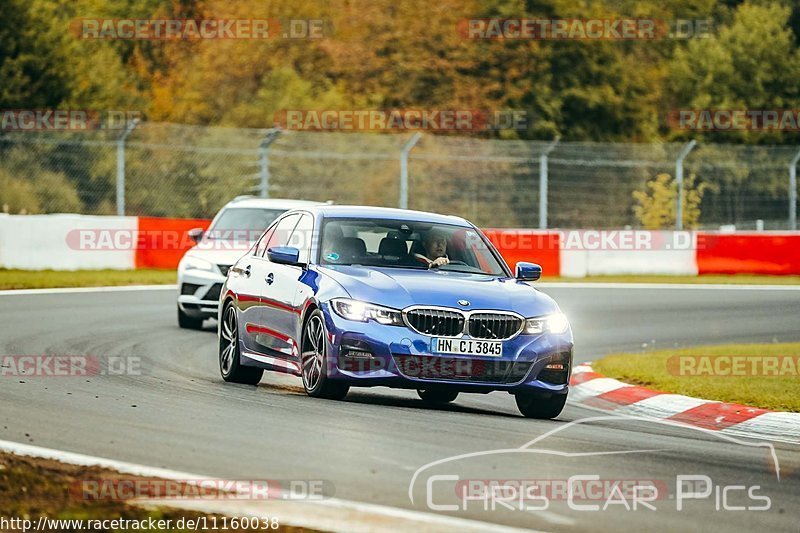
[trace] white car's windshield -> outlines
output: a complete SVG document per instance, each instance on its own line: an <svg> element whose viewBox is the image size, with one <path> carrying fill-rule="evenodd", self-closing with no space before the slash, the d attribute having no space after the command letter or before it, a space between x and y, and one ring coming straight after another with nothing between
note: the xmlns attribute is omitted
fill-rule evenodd
<svg viewBox="0 0 800 533"><path fill-rule="evenodd" d="M324 222L322 232L319 263L325 265L356 265L416 269L438 268L442 270L493 275L506 275L504 269L496 258L484 236L471 227L400 220L372 219L335 219Z"/></svg>
<svg viewBox="0 0 800 533"><path fill-rule="evenodd" d="M225 240L234 239L255 241L274 220L286 211L285 209L241 208L227 208L222 211L217 219L206 235L206 239Z"/></svg>

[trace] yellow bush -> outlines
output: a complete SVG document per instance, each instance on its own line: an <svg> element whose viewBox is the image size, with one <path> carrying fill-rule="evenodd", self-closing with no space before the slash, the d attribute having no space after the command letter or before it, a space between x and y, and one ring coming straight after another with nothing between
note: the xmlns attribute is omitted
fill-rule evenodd
<svg viewBox="0 0 800 533"><path fill-rule="evenodd" d="M634 191L633 196L637 203L634 209L634 213L643 228L653 230L674 228L676 220L676 213L677 185L669 174L663 173L657 175L647 183L645 191ZM689 229L697 227L701 213L700 206L704 193L708 187L705 183L696 184L696 175L691 175L684 180L682 221L684 228Z"/></svg>

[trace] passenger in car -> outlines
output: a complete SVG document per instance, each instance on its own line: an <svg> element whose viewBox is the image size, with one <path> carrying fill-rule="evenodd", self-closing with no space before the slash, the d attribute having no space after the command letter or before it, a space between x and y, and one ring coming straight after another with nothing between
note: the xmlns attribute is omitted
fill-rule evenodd
<svg viewBox="0 0 800 533"><path fill-rule="evenodd" d="M413 254L415 259L431 268L437 267L448 264L450 261L446 254L447 242L447 235L443 232L435 229L428 232L423 239L424 254L418 253Z"/></svg>

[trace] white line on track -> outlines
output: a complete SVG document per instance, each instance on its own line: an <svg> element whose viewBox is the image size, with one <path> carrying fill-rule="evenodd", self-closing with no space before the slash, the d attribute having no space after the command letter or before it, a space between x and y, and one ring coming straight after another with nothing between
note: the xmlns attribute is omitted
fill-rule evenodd
<svg viewBox="0 0 800 533"><path fill-rule="evenodd" d="M192 509L207 512L247 516L265 515L279 518L281 525L292 525L327 531L370 532L420 531L447 532L453 531L498 533L530 531L477 520L333 498L321 500L295 500L291 501L269 500L231 500L199 501L195 500L175 501L154 501L153 504ZM0 451L25 456L49 459L80 466L96 466L132 475L173 480L206 482L219 481L211 477L113 460L8 441L0 440Z"/></svg>
<svg viewBox="0 0 800 533"><path fill-rule="evenodd" d="M116 286L90 287L62 288L30 289L0 290L0 296L33 295L59 294L80 293L117 292L149 291L162 290L177 290L177 285L174 284L170 285L138 285Z"/></svg>

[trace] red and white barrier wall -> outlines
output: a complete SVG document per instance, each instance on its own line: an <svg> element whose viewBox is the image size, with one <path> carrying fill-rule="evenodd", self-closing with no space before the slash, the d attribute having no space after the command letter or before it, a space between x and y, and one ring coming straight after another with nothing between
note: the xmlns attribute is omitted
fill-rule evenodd
<svg viewBox="0 0 800 533"><path fill-rule="evenodd" d="M70 243L70 236L82 230L102 229L112 233L133 232L137 229L137 217L93 216L65 214L53 215L0 215L0 268L38 270L119 269L132 269L135 264L135 251L132 247L121 249L84 251Z"/></svg>
<svg viewBox="0 0 800 533"><path fill-rule="evenodd" d="M742 274L800 275L800 232L748 232L726 233L698 231L694 232L630 230L579 230L543 231L520 229L484 230L512 268L519 260L540 263L546 276L579 277L606 275L665 275Z"/></svg>
<svg viewBox="0 0 800 533"><path fill-rule="evenodd" d="M0 268L35 270L75 270L157 268L174 269L185 251L194 244L187 236L188 230L197 227L207 228L210 221L202 219L173 219L142 217L93 216L69 214L39 215L0 215Z"/></svg>
<svg viewBox="0 0 800 533"><path fill-rule="evenodd" d="M572 230L486 229L486 233L512 268L521 260L541 264L545 276L580 277L602 275L646 275L751 274L800 275L800 232L744 232L732 233L620 230ZM69 270L94 269L175 268L184 252L194 244L187 235L188 230L196 227L207 228L209 220L75 215L0 215L0 268Z"/></svg>

